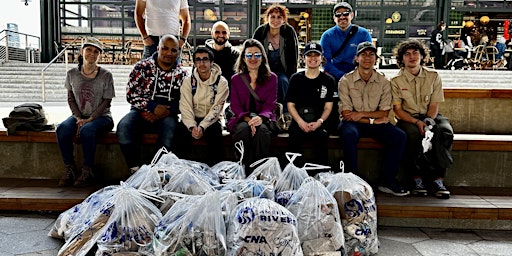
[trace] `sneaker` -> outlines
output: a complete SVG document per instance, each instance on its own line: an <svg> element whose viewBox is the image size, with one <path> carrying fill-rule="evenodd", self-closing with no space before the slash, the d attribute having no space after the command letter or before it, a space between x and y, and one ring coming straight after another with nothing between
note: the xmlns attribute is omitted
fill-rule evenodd
<svg viewBox="0 0 512 256"><path fill-rule="evenodd" d="M439 178L433 181L433 191L435 196L440 199L449 199L451 194L446 188L443 184L443 180L440 178Z"/></svg>
<svg viewBox="0 0 512 256"><path fill-rule="evenodd" d="M65 167L65 171L64 175L60 178L58 185L59 187L72 186L75 180L75 167L71 165L66 165Z"/></svg>
<svg viewBox="0 0 512 256"><path fill-rule="evenodd" d="M427 191L424 186L421 178L416 178L414 179L415 183L414 186L412 190L412 194L414 195L423 196L427 196Z"/></svg>
<svg viewBox="0 0 512 256"><path fill-rule="evenodd" d="M397 183L393 183L386 185L386 184L379 186L378 185L378 190L385 193L392 194L396 196L405 196L409 194L409 191L405 190L402 186Z"/></svg>
<svg viewBox="0 0 512 256"><path fill-rule="evenodd" d="M74 182L74 186L77 187L86 187L92 184L92 183L94 179L94 175L91 169L87 168L88 167L83 167L82 170L82 172L79 178Z"/></svg>

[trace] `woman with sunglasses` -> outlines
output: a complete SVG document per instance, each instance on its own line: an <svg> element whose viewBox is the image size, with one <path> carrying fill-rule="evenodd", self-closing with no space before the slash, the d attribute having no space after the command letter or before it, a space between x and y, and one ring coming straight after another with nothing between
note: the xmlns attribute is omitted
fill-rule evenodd
<svg viewBox="0 0 512 256"><path fill-rule="evenodd" d="M271 122L275 122L274 110L276 105L277 95L277 76L270 69L263 45L258 41L253 39L249 39L244 42L240 57L237 61L236 67L237 73L231 79L231 84L230 105L234 115L228 122L228 130L231 134L234 142L243 140L244 148L243 162L246 167L246 174L250 173L248 166L255 161L269 156L271 138L272 134L271 127Z"/></svg>
<svg viewBox="0 0 512 256"><path fill-rule="evenodd" d="M265 52L267 52L270 68L278 77L278 102L283 104L285 113L288 113L284 100L289 84L289 79L291 75L297 72L298 52L298 42L296 33L293 27L287 23L287 15L288 9L282 5L274 4L267 9L264 15L265 23L259 26L255 31L252 37L264 45Z"/></svg>
<svg viewBox="0 0 512 256"><path fill-rule="evenodd" d="M113 77L111 72L97 65L100 56L103 51L103 45L97 38L86 38L82 46L80 54L78 67L69 70L66 77L65 86L68 92L68 102L72 115L60 124L58 126L56 130L57 139L65 167L64 175L59 180L59 186L71 186L82 187L91 185L94 175L92 170L94 163L96 148L96 137L100 134L110 132L114 125L110 110L110 106L112 99L115 95ZM73 143L79 141L81 142L83 154L83 164L81 168L81 173L77 173L75 165Z"/></svg>

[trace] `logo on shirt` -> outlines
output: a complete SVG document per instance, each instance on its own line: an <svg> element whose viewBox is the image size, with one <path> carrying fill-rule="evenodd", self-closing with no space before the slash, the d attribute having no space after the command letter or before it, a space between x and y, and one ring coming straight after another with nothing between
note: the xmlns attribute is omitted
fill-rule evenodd
<svg viewBox="0 0 512 256"><path fill-rule="evenodd" d="M327 91L327 87L324 85L322 85L321 88L320 98L324 99L325 97L326 99Z"/></svg>

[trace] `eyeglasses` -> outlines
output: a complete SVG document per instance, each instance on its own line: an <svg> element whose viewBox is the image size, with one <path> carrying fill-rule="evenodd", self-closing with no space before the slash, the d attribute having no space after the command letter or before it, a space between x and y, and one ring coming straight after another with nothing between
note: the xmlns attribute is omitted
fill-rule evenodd
<svg viewBox="0 0 512 256"><path fill-rule="evenodd" d="M350 15L350 11L346 11L344 12L336 12L334 15L335 17L340 18L342 16L348 16Z"/></svg>
<svg viewBox="0 0 512 256"><path fill-rule="evenodd" d="M251 59L254 56L255 59L260 59L262 57L262 53L246 53L245 56L247 59Z"/></svg>
<svg viewBox="0 0 512 256"><path fill-rule="evenodd" d="M226 35L227 33L227 31L216 31L213 33L217 34L221 34Z"/></svg>
<svg viewBox="0 0 512 256"><path fill-rule="evenodd" d="M205 63L210 61L211 60L207 57L203 57L205 58L196 58L195 57L194 62L198 63L202 62Z"/></svg>

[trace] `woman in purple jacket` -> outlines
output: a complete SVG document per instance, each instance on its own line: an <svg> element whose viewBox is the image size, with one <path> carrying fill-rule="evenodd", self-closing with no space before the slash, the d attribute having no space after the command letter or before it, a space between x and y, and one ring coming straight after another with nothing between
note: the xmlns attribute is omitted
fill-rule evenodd
<svg viewBox="0 0 512 256"><path fill-rule="evenodd" d="M277 97L277 76L271 72L268 64L268 60L263 46L260 42L254 39L248 39L244 43L240 56L237 62L237 73L231 79L231 85L230 105L234 115L229 121L228 128L234 141L238 141L242 140L244 144L244 151L243 162L246 167L255 161L269 156L271 138L272 134L270 127L270 122L275 122L275 116L273 110L275 109ZM250 89L251 87L257 97L253 96Z"/></svg>

